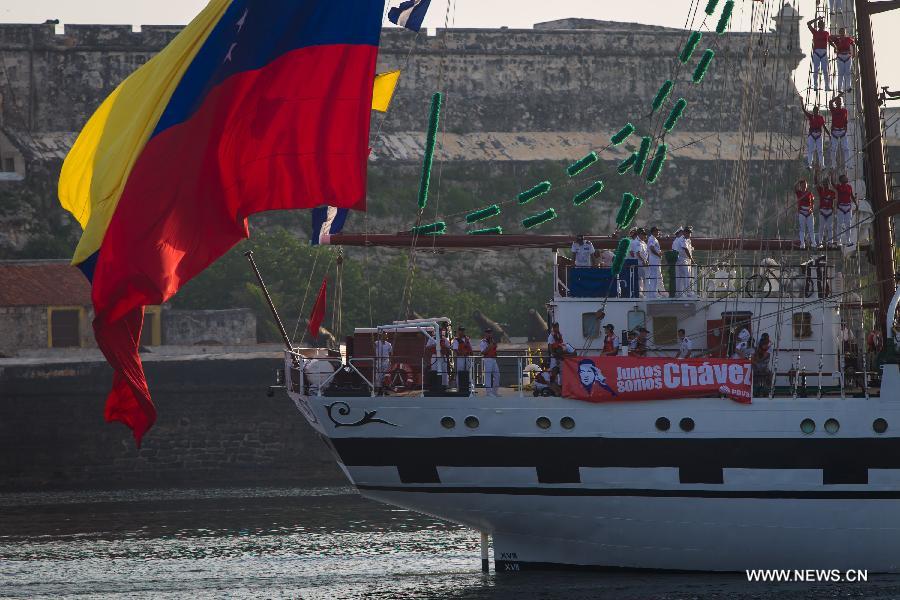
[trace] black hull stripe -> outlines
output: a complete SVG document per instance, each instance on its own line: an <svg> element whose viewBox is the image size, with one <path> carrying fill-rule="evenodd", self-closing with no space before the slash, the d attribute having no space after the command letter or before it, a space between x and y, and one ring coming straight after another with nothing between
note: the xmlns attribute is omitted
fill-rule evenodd
<svg viewBox="0 0 900 600"><path fill-rule="evenodd" d="M857 474L866 469L900 469L900 438L843 438L839 437L777 438L633 438L517 437L472 436L448 438L331 438L343 464L350 466L384 466L409 465L461 467L533 467L550 463L560 468L599 467L649 468L654 467L699 468L708 473L724 468L773 469L823 469L839 473ZM856 474L847 483L856 482Z"/></svg>
<svg viewBox="0 0 900 600"><path fill-rule="evenodd" d="M357 488L361 491L423 493L436 494L479 494L525 496L594 497L649 497L672 498L729 498L766 499L820 499L827 500L852 499L891 500L900 499L900 490L848 490L820 491L816 490L804 491L782 490L691 490L669 489L607 489L563 487L552 488L546 487L489 487L467 486L386 486L363 484L358 484Z"/></svg>

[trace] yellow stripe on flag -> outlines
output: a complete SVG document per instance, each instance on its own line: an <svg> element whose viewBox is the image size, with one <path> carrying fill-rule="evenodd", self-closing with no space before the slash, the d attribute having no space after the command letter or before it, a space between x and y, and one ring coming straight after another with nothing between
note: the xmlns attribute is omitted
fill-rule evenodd
<svg viewBox="0 0 900 600"><path fill-rule="evenodd" d="M372 108L374 110L382 112L387 112L389 106L393 96L401 73L399 70L396 70L376 75L374 82Z"/></svg>
<svg viewBox="0 0 900 600"><path fill-rule="evenodd" d="M60 204L77 219L84 231L71 263L79 264L98 251L135 162L150 138L181 79L212 31L231 4L231 0L211 0L205 9L158 54L121 83L88 120L64 162L58 185Z"/></svg>

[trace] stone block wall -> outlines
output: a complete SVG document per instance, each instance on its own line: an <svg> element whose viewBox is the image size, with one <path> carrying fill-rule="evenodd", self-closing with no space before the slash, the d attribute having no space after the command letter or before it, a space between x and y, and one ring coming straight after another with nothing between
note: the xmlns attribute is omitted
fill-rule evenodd
<svg viewBox="0 0 900 600"><path fill-rule="evenodd" d="M230 310L164 310L162 318L162 343L168 345L227 345L236 346L257 344L257 325L255 313L249 309L232 309Z"/></svg>
<svg viewBox="0 0 900 600"><path fill-rule="evenodd" d="M18 350L26 348L46 348L48 340L48 317L46 307L16 306L12 307L0 307L0 353L11 356Z"/></svg>
<svg viewBox="0 0 900 600"><path fill-rule="evenodd" d="M329 452L283 392L269 398L265 392L279 361L262 359L237 360L190 360L147 362L145 366L159 419L139 450L125 425L104 423L103 405L111 380L111 371L104 363L48 364L38 367L0 367L0 489L94 488L140 486L268 485L342 484L344 480Z"/></svg>

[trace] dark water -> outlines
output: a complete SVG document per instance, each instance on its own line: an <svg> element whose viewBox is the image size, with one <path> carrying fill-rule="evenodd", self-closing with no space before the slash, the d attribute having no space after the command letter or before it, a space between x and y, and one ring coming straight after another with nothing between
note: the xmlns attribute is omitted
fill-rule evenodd
<svg viewBox="0 0 900 600"><path fill-rule="evenodd" d="M43 598L76 597L131 598L347 598L564 599L825 598L900 598L900 577L874 576L865 584L750 584L743 576L531 573L502 576L480 574L479 534L410 512L374 504L345 489L263 489L245 490L143 491L0 495L0 597Z"/></svg>

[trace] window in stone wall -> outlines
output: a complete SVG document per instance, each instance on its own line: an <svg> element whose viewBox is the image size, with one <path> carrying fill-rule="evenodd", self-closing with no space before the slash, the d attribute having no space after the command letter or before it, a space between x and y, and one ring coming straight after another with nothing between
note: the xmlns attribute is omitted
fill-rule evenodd
<svg viewBox="0 0 900 600"><path fill-rule="evenodd" d="M15 172L15 162L14 158L10 157L3 157L2 162L2 170L5 172Z"/></svg>
<svg viewBox="0 0 900 600"><path fill-rule="evenodd" d="M48 345L52 348L77 347L81 346L81 333L80 329L81 319L81 308L48 308L49 318L49 328Z"/></svg>

